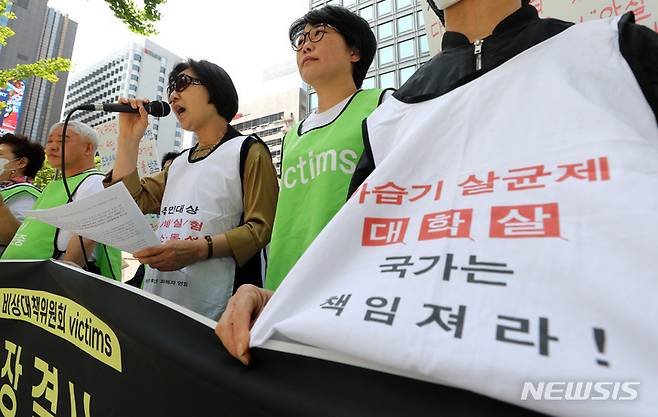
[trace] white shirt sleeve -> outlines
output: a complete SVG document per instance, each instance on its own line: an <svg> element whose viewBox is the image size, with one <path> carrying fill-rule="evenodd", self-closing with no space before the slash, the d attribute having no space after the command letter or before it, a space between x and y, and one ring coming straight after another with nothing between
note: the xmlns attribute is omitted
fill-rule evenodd
<svg viewBox="0 0 658 417"><path fill-rule="evenodd" d="M31 210L34 205L36 198L30 194L23 192L22 194L16 195L7 201L6 205L14 216L19 222L23 221L25 217L25 211Z"/></svg>
<svg viewBox="0 0 658 417"><path fill-rule="evenodd" d="M101 175L92 175L85 179L79 186L72 197L73 201L87 197L104 190L102 182L104 177ZM60 229L57 241L58 250L65 251L72 234ZM91 257L91 253L87 255Z"/></svg>

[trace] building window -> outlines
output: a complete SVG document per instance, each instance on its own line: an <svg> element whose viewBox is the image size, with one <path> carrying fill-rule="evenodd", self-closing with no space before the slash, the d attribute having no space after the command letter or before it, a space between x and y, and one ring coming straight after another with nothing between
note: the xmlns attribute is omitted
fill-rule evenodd
<svg viewBox="0 0 658 417"><path fill-rule="evenodd" d="M377 16L380 17L391 13L392 11L392 0L382 0L384 1L379 1L377 4Z"/></svg>
<svg viewBox="0 0 658 417"><path fill-rule="evenodd" d="M362 85L362 89L370 89L375 88L375 78L373 77L369 77L364 79Z"/></svg>
<svg viewBox="0 0 658 417"><path fill-rule="evenodd" d="M359 10L359 15L366 20L369 21L373 20L373 6L369 6Z"/></svg>
<svg viewBox="0 0 658 417"><path fill-rule="evenodd" d="M356 5L356 0L343 0L343 6L345 7L349 7L354 5L355 3Z"/></svg>
<svg viewBox="0 0 658 417"><path fill-rule="evenodd" d="M380 66L388 64L393 63L395 59L393 45L382 48L380 48L378 52L378 61Z"/></svg>
<svg viewBox="0 0 658 417"><path fill-rule="evenodd" d="M311 93L310 95L309 93L310 107L310 111L313 112L317 109L318 106L318 102L317 93Z"/></svg>
<svg viewBox="0 0 658 417"><path fill-rule="evenodd" d="M393 36L393 23L394 22L391 21L384 23L377 26L377 31L379 41L380 40L389 38Z"/></svg>
<svg viewBox="0 0 658 417"><path fill-rule="evenodd" d="M282 139L276 139L268 141L265 142L268 147L270 147L280 145L282 144Z"/></svg>
<svg viewBox="0 0 658 417"><path fill-rule="evenodd" d="M414 39L409 39L398 44L398 57L399 61L411 58L415 56L414 45Z"/></svg>
<svg viewBox="0 0 658 417"><path fill-rule="evenodd" d="M331 0L327 2L327 5L341 6L340 0Z"/></svg>
<svg viewBox="0 0 658 417"><path fill-rule="evenodd" d="M262 117L241 123L234 125L235 129L239 131L253 128L259 126L279 121L283 118L284 112L280 112L278 113L272 114Z"/></svg>
<svg viewBox="0 0 658 417"><path fill-rule="evenodd" d="M419 40L419 47L420 53L421 55L429 53L429 51L428 40L427 35L423 35L418 38Z"/></svg>
<svg viewBox="0 0 658 417"><path fill-rule="evenodd" d="M417 26L419 29L424 27L424 18L423 11L421 10L419 11L418 11L416 15L417 19Z"/></svg>
<svg viewBox="0 0 658 417"><path fill-rule="evenodd" d="M380 88L384 89L387 88L395 88L395 73L396 72L392 71L390 72L384 73L379 76Z"/></svg>
<svg viewBox="0 0 658 417"><path fill-rule="evenodd" d="M404 83L412 76L416 69L414 64L413 66L411 66L400 69L399 73L400 85L404 84Z"/></svg>
<svg viewBox="0 0 658 417"><path fill-rule="evenodd" d="M283 128L281 127L276 127L278 128L269 129L259 132L257 132L260 137L268 136L273 135L282 131ZM269 142L265 142L268 143L269 145Z"/></svg>
<svg viewBox="0 0 658 417"><path fill-rule="evenodd" d="M398 10L406 7L411 6L414 0L396 0L397 8Z"/></svg>
<svg viewBox="0 0 658 417"><path fill-rule="evenodd" d="M134 60L140 62L141 62L141 55L137 54L134 54L133 57Z"/></svg>
<svg viewBox="0 0 658 417"><path fill-rule="evenodd" d="M409 15L404 16L397 19L397 28L398 34L406 32L413 30L413 15L409 14Z"/></svg>

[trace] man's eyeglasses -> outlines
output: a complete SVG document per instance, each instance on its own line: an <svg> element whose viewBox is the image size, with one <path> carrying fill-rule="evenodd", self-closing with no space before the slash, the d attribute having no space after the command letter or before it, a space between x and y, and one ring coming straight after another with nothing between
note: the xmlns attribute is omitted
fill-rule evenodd
<svg viewBox="0 0 658 417"><path fill-rule="evenodd" d="M180 73L174 80L171 84L170 82L167 91L169 97L174 90L179 93L185 90L188 86L192 84L197 85L202 85L203 83L198 79L196 79L184 73Z"/></svg>
<svg viewBox="0 0 658 417"><path fill-rule="evenodd" d="M305 43L307 38L310 42L315 43L319 42L323 37L327 31L328 27L338 32L338 30L332 26L324 23L316 25L309 30L305 32L303 31L296 35L291 42L292 49L296 51L300 51Z"/></svg>

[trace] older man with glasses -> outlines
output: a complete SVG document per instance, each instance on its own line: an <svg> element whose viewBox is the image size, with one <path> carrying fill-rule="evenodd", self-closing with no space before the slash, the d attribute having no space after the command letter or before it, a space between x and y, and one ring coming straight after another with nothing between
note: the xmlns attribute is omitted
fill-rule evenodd
<svg viewBox="0 0 658 417"><path fill-rule="evenodd" d="M197 133L198 144L182 153L168 168L153 176L139 179L136 169L139 142L148 126L148 116L143 106L145 100L124 98L120 101L140 110L138 114L121 113L117 156L114 169L106 178L106 186L120 180L124 183L143 212L160 214L158 234L163 245L142 250L133 254L143 264L149 265L144 280L143 288L213 319L219 319L235 286L247 282L262 286L261 250L269 243L278 191L278 182L267 146L257 137L242 135L229 124L238 110L238 96L231 79L221 67L207 61L189 60L177 65L170 74L168 91L170 104L183 129Z"/></svg>

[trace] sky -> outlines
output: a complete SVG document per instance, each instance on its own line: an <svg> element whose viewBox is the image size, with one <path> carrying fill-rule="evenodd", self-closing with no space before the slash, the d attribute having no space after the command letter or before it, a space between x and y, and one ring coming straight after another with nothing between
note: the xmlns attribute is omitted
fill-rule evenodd
<svg viewBox="0 0 658 417"><path fill-rule="evenodd" d="M309 10L309 0L241 0L237 1L215 0L167 0L165 4L160 6L161 20L155 24L159 34L149 38L153 41L184 58L206 59L220 65L230 74L237 88L241 101L257 98L263 77L263 69L292 60L295 56L287 37L289 24ZM49 0L48 5L65 14L78 23L76 39L72 58L74 66L71 72L82 70L112 52L140 38L128 30L126 26L114 16L104 0Z"/></svg>

